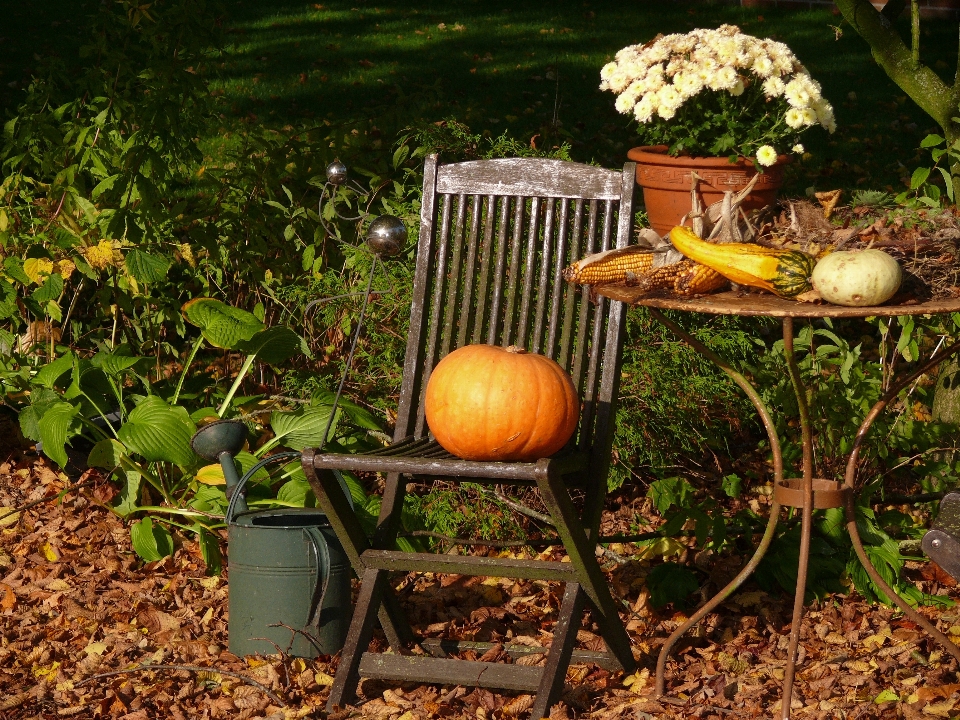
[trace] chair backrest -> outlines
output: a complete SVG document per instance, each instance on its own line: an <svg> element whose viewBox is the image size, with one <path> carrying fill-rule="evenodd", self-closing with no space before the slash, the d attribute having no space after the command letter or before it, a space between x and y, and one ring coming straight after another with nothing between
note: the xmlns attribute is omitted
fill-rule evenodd
<svg viewBox="0 0 960 720"><path fill-rule="evenodd" d="M426 161L412 310L395 438L427 435L422 399L431 370L450 351L468 343L519 345L552 358L571 373L584 405L574 441L580 450L609 452L624 330L625 305L601 297L591 300L588 288L573 287L562 279L562 269L586 254L628 245L633 221L634 163L626 163L622 172L552 159L496 159L441 165L433 154Z"/></svg>

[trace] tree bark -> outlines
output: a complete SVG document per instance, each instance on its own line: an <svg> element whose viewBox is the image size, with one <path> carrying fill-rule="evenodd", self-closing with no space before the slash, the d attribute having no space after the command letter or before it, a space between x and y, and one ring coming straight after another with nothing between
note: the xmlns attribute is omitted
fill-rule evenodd
<svg viewBox="0 0 960 720"><path fill-rule="evenodd" d="M834 0L843 16L870 46L873 57L891 79L919 106L932 117L943 130L948 140L957 136L958 129L951 119L956 114L959 97L956 86L948 86L928 67L914 62L911 51L904 43L887 16L874 8L869 0Z"/></svg>

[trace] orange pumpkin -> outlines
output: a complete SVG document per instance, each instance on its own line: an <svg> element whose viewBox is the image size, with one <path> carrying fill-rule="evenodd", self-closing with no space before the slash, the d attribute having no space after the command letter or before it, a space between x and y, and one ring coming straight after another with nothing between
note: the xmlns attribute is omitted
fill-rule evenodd
<svg viewBox="0 0 960 720"><path fill-rule="evenodd" d="M469 460L530 461L549 456L562 448L577 429L580 407L577 392L569 375L554 361L542 355L528 353L522 348L485 345L467 345L447 355L434 369L427 384L425 400L425 414L430 429L441 446L456 456Z"/></svg>

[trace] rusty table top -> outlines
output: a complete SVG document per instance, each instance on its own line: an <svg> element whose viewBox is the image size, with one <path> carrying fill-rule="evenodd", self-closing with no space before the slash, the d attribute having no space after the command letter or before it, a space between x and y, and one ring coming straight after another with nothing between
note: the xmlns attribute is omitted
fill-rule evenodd
<svg viewBox="0 0 960 720"><path fill-rule="evenodd" d="M767 293L750 293L729 291L692 298L668 297L642 297L644 291L637 287L618 283L598 286L593 289L597 294L633 305L664 309L717 314L755 316L813 318L826 317L855 317L914 315L949 313L960 311L960 298L941 299L924 302L863 307L850 307L828 304L802 303L786 299Z"/></svg>

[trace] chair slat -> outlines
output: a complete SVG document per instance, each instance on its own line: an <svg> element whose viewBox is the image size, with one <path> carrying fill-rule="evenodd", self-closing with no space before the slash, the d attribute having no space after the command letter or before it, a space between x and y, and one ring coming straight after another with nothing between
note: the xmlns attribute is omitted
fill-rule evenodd
<svg viewBox="0 0 960 720"><path fill-rule="evenodd" d="M564 282L564 305L563 310L561 347L557 360L561 366L569 370L572 366L571 354L574 331L574 312L579 291L576 287ZM584 202L582 198L578 198L574 205L574 223L567 261L573 262L580 258L581 254L580 250L582 242Z"/></svg>
<svg viewBox="0 0 960 720"><path fill-rule="evenodd" d="M543 337L549 285L551 259L557 238L555 233L556 203L555 199L549 199L544 202L546 206L543 235L540 252L533 256L539 260L539 273L538 284L535 290L536 296L536 308L534 312L533 333L529 343L530 349L535 353L551 354L543 350Z"/></svg>
<svg viewBox="0 0 960 720"><path fill-rule="evenodd" d="M460 308L461 314L457 336L456 347L465 345L474 322L480 322L478 314L474 312L474 291L477 280L476 270L479 240L479 234L482 217L481 207L482 199L481 195L473 195L472 202L470 224L470 229L463 283L463 293ZM480 297L482 303L484 298Z"/></svg>
<svg viewBox="0 0 960 720"><path fill-rule="evenodd" d="M494 288L491 296L488 323L487 344L495 344L501 328L500 315L503 298L503 288L506 266L510 213L511 197L505 196L500 199L499 227L497 233L497 252L496 269L494 279Z"/></svg>
<svg viewBox="0 0 960 720"><path fill-rule="evenodd" d="M514 342L515 334L514 316L517 306L519 282L521 271L521 249L523 237L523 220L525 209L525 198L520 197L515 200L513 224L513 232L510 251L510 264L507 295L507 301L503 317L504 328L502 344L507 347Z"/></svg>
<svg viewBox="0 0 960 720"><path fill-rule="evenodd" d="M544 347L544 353L551 358L557 359L557 345L558 339L561 302L567 286L562 277L562 272L568 261L567 255L569 240L568 236L570 203L566 197L560 200L559 223L557 234L557 250L554 257L552 277L549 285L550 289L550 310L547 337Z"/></svg>
<svg viewBox="0 0 960 720"><path fill-rule="evenodd" d="M486 200L485 218L483 224L483 240L481 249L479 279L477 291L478 310L470 342L476 344L481 342L486 328L490 323L490 318L484 307L493 299L488 297L491 271L493 266L494 234L496 223L496 205L497 197L487 195Z"/></svg>
<svg viewBox="0 0 960 720"><path fill-rule="evenodd" d="M530 331L530 315L537 263L537 248L539 243L541 198L535 197L530 199L530 217L526 232L527 237L526 252L523 261L524 267L519 322L517 327L516 338L513 344L523 347L527 345L528 338Z"/></svg>

